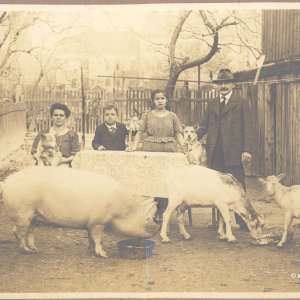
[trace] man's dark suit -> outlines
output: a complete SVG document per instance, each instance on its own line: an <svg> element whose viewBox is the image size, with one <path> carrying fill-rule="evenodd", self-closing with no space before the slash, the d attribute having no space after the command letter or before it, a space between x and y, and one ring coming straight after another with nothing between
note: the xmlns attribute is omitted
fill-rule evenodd
<svg viewBox="0 0 300 300"><path fill-rule="evenodd" d="M247 101L233 93L225 106L223 108L219 98L217 98L208 103L208 105L204 115L199 125L199 128L197 134L200 140L207 132L207 148L208 166L215 170L232 174L242 185L245 191L246 190L246 186L244 178L244 168L241 161L243 152L248 152L252 154L254 139L250 108ZM239 216L235 214L236 220L244 230L248 227Z"/></svg>
<svg viewBox="0 0 300 300"><path fill-rule="evenodd" d="M92 145L93 149L97 150L99 146L103 146L107 150L111 150L124 151L126 147L125 142L127 131L126 126L122 123L117 122L116 124L116 128L115 132L111 132L108 128L105 123L103 123L99 126L97 127L94 138L92 142Z"/></svg>
<svg viewBox="0 0 300 300"><path fill-rule="evenodd" d="M241 165L242 152L247 152L252 153L254 140L250 108L248 102L239 96L233 94L226 105L223 109L220 103L219 97L208 103L207 109L199 125L198 133L198 139L201 139L207 132L207 146L208 166L212 165L213 152L215 148L219 133L222 141L224 156L224 163L226 167Z"/></svg>

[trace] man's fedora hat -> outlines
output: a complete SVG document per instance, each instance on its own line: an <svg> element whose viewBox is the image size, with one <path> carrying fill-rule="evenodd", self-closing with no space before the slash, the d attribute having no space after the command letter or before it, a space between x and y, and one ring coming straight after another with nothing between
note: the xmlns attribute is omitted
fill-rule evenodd
<svg viewBox="0 0 300 300"><path fill-rule="evenodd" d="M216 83L229 82L235 82L236 80L232 72L228 69L220 69L218 74L217 79L213 80L212 79L212 83Z"/></svg>

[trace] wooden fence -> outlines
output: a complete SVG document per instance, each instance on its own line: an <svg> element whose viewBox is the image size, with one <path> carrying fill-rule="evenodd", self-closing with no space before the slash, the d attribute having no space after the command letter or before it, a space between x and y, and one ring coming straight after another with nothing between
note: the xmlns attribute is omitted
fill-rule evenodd
<svg viewBox="0 0 300 300"><path fill-rule="evenodd" d="M103 112L103 108L110 104L114 104L118 109L119 121L123 122L127 119L135 115L141 116L142 113L150 110L150 91L140 90L127 90L123 98L108 98L104 99L96 98L86 100L86 113L84 118L82 111L82 100L78 98L74 99L67 98L58 101L43 98L35 101L28 101L27 104L29 113L27 126L38 132L43 129L51 126L51 119L49 113L51 105L55 102L60 102L68 105L72 113L68 125L72 129L82 133L83 117L85 120L86 133L93 134L97 126L104 121ZM201 92L200 99L196 97L199 95L195 92L187 91L186 95L181 93L181 98L175 98L171 103L172 110L177 114L181 122L185 124L194 124L198 123L204 112L208 101L216 96L216 92L213 90L205 92Z"/></svg>
<svg viewBox="0 0 300 300"><path fill-rule="evenodd" d="M96 128L104 119L103 110L105 106L112 104L117 107L119 116L119 121L123 122L134 115L139 115L144 112L150 110L150 99L115 99L99 100L86 100L86 112L83 116L82 109L82 100L60 101L37 101L27 102L28 110L30 113L30 118L28 127L38 132L51 126L50 109L51 105L55 102L65 103L71 110L68 127L78 132L83 132L83 118L85 121L85 133L92 134L95 132Z"/></svg>
<svg viewBox="0 0 300 300"><path fill-rule="evenodd" d="M286 172L286 178L284 183L288 185L296 184L300 184L300 80L294 80L283 82L278 81L276 77L267 79L270 81L261 82L257 84L240 82L236 85L235 92L249 101L253 123L255 139L254 145L253 157L251 165L246 167L246 174L252 176L264 176ZM200 99L195 98L196 96L190 93L188 99L180 99L174 100L174 109L183 123L188 124L197 124L204 112L208 102L217 96L216 91L212 90L207 92L202 92ZM291 80L293 75L290 75Z"/></svg>
<svg viewBox="0 0 300 300"><path fill-rule="evenodd" d="M0 159L3 159L4 157L24 143L24 138L26 131L26 103L6 103L4 104L0 104Z"/></svg>
<svg viewBox="0 0 300 300"><path fill-rule="evenodd" d="M251 108L251 114L253 119L255 139L253 157L251 168L247 168L247 175L262 176L283 172L287 173L285 184L300 184L300 107L299 100L300 82L295 81L289 82L278 82L268 81L254 85L251 83L237 83L236 92L249 101ZM86 124L86 132L93 134L97 125L103 121L103 107L108 104L113 104L117 106L119 110L119 118L123 123L127 118L136 114L138 115L150 109L150 93L135 91L131 91L122 99L91 99L87 100L86 112L85 120ZM216 91L212 90L206 91L201 91L200 98L196 92L187 90L185 93L171 101L172 110L176 113L183 124L197 124L201 118L209 101L217 96ZM49 112L50 106L54 101L28 102L28 107L34 117L37 132L50 125L50 121ZM72 114L70 121L70 127L79 132L82 132L82 113L80 100L72 100L68 101L62 101L70 107Z"/></svg>

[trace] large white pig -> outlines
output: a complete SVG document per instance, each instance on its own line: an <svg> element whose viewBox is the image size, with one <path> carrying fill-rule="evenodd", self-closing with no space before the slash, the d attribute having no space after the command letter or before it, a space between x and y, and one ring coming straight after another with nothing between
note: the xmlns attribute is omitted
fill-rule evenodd
<svg viewBox="0 0 300 300"><path fill-rule="evenodd" d="M220 239L226 239L231 243L237 242L232 232L230 222L230 215L229 211L234 211L242 217L248 226L252 235L256 237L260 236L262 227L264 223L263 216L256 213L251 203L246 197L244 190L234 177L229 174L221 173L205 167L193 165L189 165L170 169L166 176L166 182L168 189L169 202L166 210L163 215L163 221L160 235L164 243L170 241L167 235L167 231L169 220L175 209L177 209L179 227L181 235L187 240L190 236L185 229L184 224L184 217L183 213L186 206L199 207L205 207L216 206L220 211L222 216L219 228ZM226 233L224 226L226 224Z"/></svg>
<svg viewBox="0 0 300 300"><path fill-rule="evenodd" d="M16 237L21 251L27 253L37 252L33 233L36 219L48 223L53 223L63 227L88 229L89 245L95 250L96 255L107 258L107 256L101 245L104 227L109 224L123 234L143 238L151 236L144 228L155 212L155 203L146 203L136 196L134 196L125 188L114 179L94 173L72 169L52 167L31 167L11 175L0 187L0 196L3 200L4 206L11 220L15 221L14 233Z"/></svg>

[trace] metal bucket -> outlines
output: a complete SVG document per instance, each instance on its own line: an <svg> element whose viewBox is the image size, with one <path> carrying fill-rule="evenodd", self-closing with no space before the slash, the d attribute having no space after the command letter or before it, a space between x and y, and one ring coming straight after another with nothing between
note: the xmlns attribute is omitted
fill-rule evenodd
<svg viewBox="0 0 300 300"><path fill-rule="evenodd" d="M129 239L127 240L122 240L118 242L119 254L121 258L132 259L146 259L152 257L152 253L154 245L155 244L153 240L145 239Z"/></svg>

